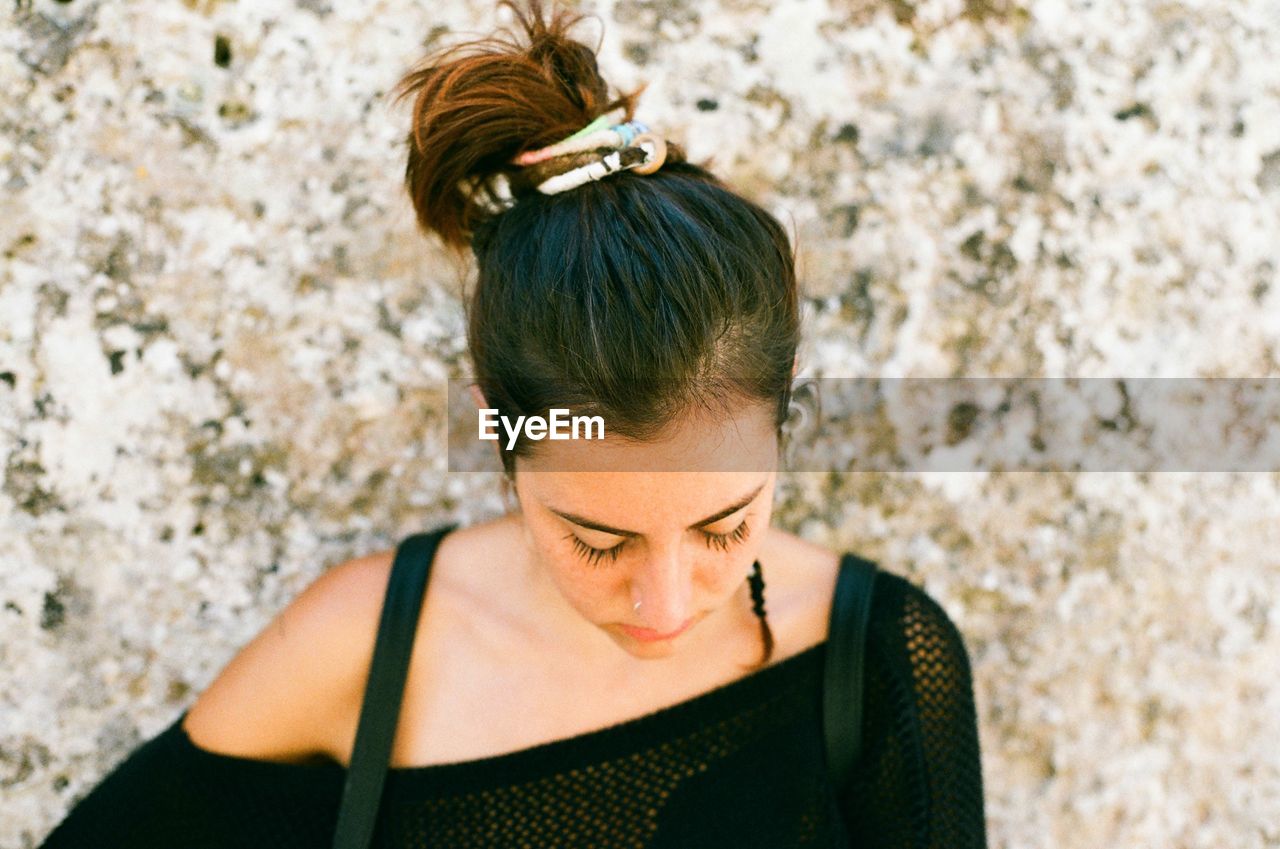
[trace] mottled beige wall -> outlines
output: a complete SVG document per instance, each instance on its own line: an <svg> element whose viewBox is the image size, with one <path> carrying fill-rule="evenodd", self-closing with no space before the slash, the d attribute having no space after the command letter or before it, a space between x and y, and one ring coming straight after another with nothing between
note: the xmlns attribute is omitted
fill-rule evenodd
<svg viewBox="0 0 1280 849"><path fill-rule="evenodd" d="M400 187L406 115L383 96L428 41L495 23L489 4L458 1L33 2L0 10L0 315L0 847L30 847L114 762L177 715L251 635L325 567L446 518L465 522L501 508L490 478L443 474L443 380L466 372L456 270L417 231ZM651 80L640 115L789 222L799 237L810 329L806 375L1271 376L1279 371L1280 7L1274 2L932 2L603 1L603 64L620 86ZM1260 474L1041 474L795 476L786 482L776 521L813 539L865 552L929 588L965 632L975 670L992 847L1259 847L1280 845L1280 475ZM231 48L226 68L214 63L217 36Z"/></svg>

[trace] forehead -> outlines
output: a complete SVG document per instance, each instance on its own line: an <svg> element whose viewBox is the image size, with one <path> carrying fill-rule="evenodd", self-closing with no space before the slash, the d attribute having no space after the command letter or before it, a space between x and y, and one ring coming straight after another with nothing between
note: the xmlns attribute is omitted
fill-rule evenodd
<svg viewBox="0 0 1280 849"><path fill-rule="evenodd" d="M586 517L611 526L640 530L642 525L675 523L692 524L732 504L770 482L777 463L777 441L771 412L764 404L743 409L719 419L688 417L658 440L646 442L605 441L542 443L532 457L519 459L517 482L524 494L532 497L545 507Z"/></svg>
<svg viewBox="0 0 1280 849"><path fill-rule="evenodd" d="M686 528L723 514L726 508L737 505L745 506L744 500L753 495L755 504L769 496L773 473L751 472L545 472L520 475L517 482L523 494L530 496L543 507L577 521L582 516L590 528L594 522L606 528L620 528L640 533L673 527Z"/></svg>
<svg viewBox="0 0 1280 849"><path fill-rule="evenodd" d="M530 455L517 460L517 470L532 472L631 473L664 474L671 480L679 480L681 475L699 473L766 473L776 468L778 446L773 408L765 403L752 403L713 413L703 410L694 410L677 419L655 438L641 441L626 438L610 432L608 421L604 421L604 439L541 440Z"/></svg>

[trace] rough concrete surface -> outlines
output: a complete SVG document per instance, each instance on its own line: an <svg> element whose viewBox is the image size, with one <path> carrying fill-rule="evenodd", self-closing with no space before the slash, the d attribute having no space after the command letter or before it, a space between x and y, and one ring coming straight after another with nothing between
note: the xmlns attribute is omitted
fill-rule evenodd
<svg viewBox="0 0 1280 849"><path fill-rule="evenodd" d="M458 268L417 231L401 186L407 113L385 94L425 47L500 22L490 3L308 0L22 1L0 10L0 847L31 847L114 763L176 716L269 618L326 567L442 520L474 521L502 507L493 478L442 473L444 379L466 373ZM600 0L603 66L619 88L650 80L639 114L786 221L799 241L808 328L803 373L816 376L1275 376L1279 370L1280 6L1275 2L907 0ZM990 844L994 847L1280 847L1280 474L1108 472L796 475L784 480L775 523L822 543L863 552L928 587L967 638L976 679Z"/></svg>

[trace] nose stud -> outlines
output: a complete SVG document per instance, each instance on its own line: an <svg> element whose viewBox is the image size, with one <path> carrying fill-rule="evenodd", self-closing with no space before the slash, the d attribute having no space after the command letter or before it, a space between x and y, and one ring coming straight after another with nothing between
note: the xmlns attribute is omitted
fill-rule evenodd
<svg viewBox="0 0 1280 849"><path fill-rule="evenodd" d="M633 606L633 611L638 611L640 607L641 603L638 599Z"/></svg>

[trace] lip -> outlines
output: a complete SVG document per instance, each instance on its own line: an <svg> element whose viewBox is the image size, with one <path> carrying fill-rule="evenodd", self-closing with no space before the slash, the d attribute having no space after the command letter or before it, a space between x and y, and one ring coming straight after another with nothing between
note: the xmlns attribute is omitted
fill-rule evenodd
<svg viewBox="0 0 1280 849"><path fill-rule="evenodd" d="M649 629L623 624L619 626L627 635L640 642L658 642L673 639L688 630L695 621L696 617L691 617L679 628L674 631L663 634Z"/></svg>

